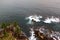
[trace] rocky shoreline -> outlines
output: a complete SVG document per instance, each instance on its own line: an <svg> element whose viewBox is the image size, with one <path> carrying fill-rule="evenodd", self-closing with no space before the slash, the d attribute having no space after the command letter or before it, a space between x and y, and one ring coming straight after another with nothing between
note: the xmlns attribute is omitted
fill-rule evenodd
<svg viewBox="0 0 60 40"><path fill-rule="evenodd" d="M27 36L21 29L20 26L15 23L11 24L10 24L7 26L6 24L2 24L0 27L0 40L60 40L60 32L57 32L44 27L44 26L37 28L31 28L31 34L30 38L28 37Z"/></svg>
<svg viewBox="0 0 60 40"><path fill-rule="evenodd" d="M36 38L37 36L39 40L60 40L60 32L52 31L54 30L50 30L47 28L42 27L34 29L35 34Z"/></svg>

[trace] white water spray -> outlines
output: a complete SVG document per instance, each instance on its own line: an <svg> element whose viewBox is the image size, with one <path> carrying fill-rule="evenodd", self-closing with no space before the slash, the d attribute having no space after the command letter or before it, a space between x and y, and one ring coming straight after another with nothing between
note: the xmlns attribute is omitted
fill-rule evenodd
<svg viewBox="0 0 60 40"><path fill-rule="evenodd" d="M45 21L42 22L49 23L53 23L51 22L59 23L60 21L60 19L56 17L53 17L53 15L50 19L48 16L45 20Z"/></svg>
<svg viewBox="0 0 60 40"><path fill-rule="evenodd" d="M30 30L31 36L30 35L29 40L36 40L34 32L32 28L31 27L31 32Z"/></svg>
<svg viewBox="0 0 60 40"><path fill-rule="evenodd" d="M27 24L33 24L33 23L32 19L33 20L36 22L40 22L41 20L39 19L44 17L41 16L34 15L27 17L24 19L29 20Z"/></svg>
<svg viewBox="0 0 60 40"><path fill-rule="evenodd" d="M44 20L41 20L42 18L45 18L42 16L33 15L25 18L26 20L29 20L27 24L34 24L34 22L33 21L35 21L35 22L41 22L41 21L45 23L52 23L53 22L53 23L59 23L60 22L60 18L52 16L51 17L47 17ZM32 21L33 20L33 21Z"/></svg>

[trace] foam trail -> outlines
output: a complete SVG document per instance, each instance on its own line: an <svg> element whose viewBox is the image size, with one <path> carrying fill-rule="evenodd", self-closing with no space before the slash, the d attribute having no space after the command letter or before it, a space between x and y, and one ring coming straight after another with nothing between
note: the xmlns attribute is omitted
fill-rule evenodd
<svg viewBox="0 0 60 40"><path fill-rule="evenodd" d="M29 40L36 40L35 35L33 30L32 28L30 34L31 32L31 36L30 36Z"/></svg>

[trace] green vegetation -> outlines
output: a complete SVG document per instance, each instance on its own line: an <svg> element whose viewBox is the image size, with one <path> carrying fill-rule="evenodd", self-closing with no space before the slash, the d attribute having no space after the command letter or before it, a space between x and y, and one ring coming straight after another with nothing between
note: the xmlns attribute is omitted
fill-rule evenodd
<svg viewBox="0 0 60 40"><path fill-rule="evenodd" d="M7 27L6 23L2 23L1 26L1 28L6 28Z"/></svg>
<svg viewBox="0 0 60 40"><path fill-rule="evenodd" d="M16 21L12 23L14 24L13 25L16 27L18 24Z"/></svg>
<svg viewBox="0 0 60 40"><path fill-rule="evenodd" d="M4 37L8 37L8 32L4 31L4 33L3 31Z"/></svg>
<svg viewBox="0 0 60 40"><path fill-rule="evenodd" d="M17 35L21 33L21 29L17 23L18 22L13 22L15 23L1 23L0 29L4 29L2 31L3 36L1 38L0 36L0 40L15 40L16 39L13 35L15 32ZM0 35L1 37L1 33Z"/></svg>
<svg viewBox="0 0 60 40"><path fill-rule="evenodd" d="M15 32L20 33L21 31L20 27L18 26L16 26Z"/></svg>
<svg viewBox="0 0 60 40"><path fill-rule="evenodd" d="M10 23L6 23L4 22L0 24L0 28L4 29L7 28L8 25L9 27Z"/></svg>
<svg viewBox="0 0 60 40"><path fill-rule="evenodd" d="M13 40L17 39L13 37L11 33L8 33L7 32L6 36L5 35L2 39L1 37L0 40ZM7 35L8 34L8 37Z"/></svg>

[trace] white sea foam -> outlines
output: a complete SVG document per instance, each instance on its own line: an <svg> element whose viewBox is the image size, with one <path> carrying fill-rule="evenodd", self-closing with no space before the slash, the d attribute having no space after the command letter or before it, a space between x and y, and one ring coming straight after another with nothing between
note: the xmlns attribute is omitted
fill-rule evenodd
<svg viewBox="0 0 60 40"><path fill-rule="evenodd" d="M36 40L34 32L32 28L31 27L31 32L30 30L31 36L30 35L29 40Z"/></svg>
<svg viewBox="0 0 60 40"><path fill-rule="evenodd" d="M50 23L54 22L55 23L59 23L60 21L60 19L57 17L51 16L53 17L47 17L43 20L40 19L44 17L41 16L33 15L25 18L27 19L25 20L29 20L28 24L35 24L32 22L35 21L35 22L39 22L43 21L45 23ZM52 30L52 34L51 32L50 34L48 29L40 28L39 31L40 32L44 34L46 34L47 32L48 36L49 37L50 37L54 39L55 40L60 40L60 33L58 32L53 32ZM37 40L35 36L34 31L35 30L31 29L31 37L30 35L29 40ZM33 20L33 21L32 21L32 20Z"/></svg>
<svg viewBox="0 0 60 40"><path fill-rule="evenodd" d="M50 38L51 37L55 40L60 40L60 33L58 32L53 32L50 34Z"/></svg>
<svg viewBox="0 0 60 40"><path fill-rule="evenodd" d="M33 24L33 21L35 21L35 22L40 22L41 21L40 18L42 18L42 16L33 15L26 18L27 21L29 19L29 21L28 24ZM32 20L34 20L32 21Z"/></svg>
<svg viewBox="0 0 60 40"><path fill-rule="evenodd" d="M47 23L57 22L56 23L60 22L60 19L56 17L54 17L52 16L51 18L47 17L44 22Z"/></svg>
<svg viewBox="0 0 60 40"><path fill-rule="evenodd" d="M46 18L44 22L47 23L51 23L51 20L48 18Z"/></svg>
<svg viewBox="0 0 60 40"><path fill-rule="evenodd" d="M55 40L60 40L60 32L55 31L51 31L51 34L49 30L50 29L46 29L42 27L39 29L40 34L41 33L43 33L43 35L47 35L49 37L54 39Z"/></svg>
<svg viewBox="0 0 60 40"><path fill-rule="evenodd" d="M55 40L60 40L60 32L54 31L53 30L49 31L49 29L45 29L44 27L40 27L38 30L39 32L46 36L47 34L47 37L53 38ZM30 33L31 33L31 37L30 35L29 40L37 40L36 36L35 38L34 29L32 27ZM50 34L50 32L51 32L51 33Z"/></svg>
<svg viewBox="0 0 60 40"><path fill-rule="evenodd" d="M43 16L32 15L32 16L26 17L26 20L29 20L27 24L33 24L33 21L35 21L35 22L40 22L43 21L44 23L52 23L52 22L59 23L60 22L60 19L57 17L52 16L52 17L49 18L49 17L46 17L44 20L44 21L40 19L43 18ZM33 20L33 21L32 20Z"/></svg>

